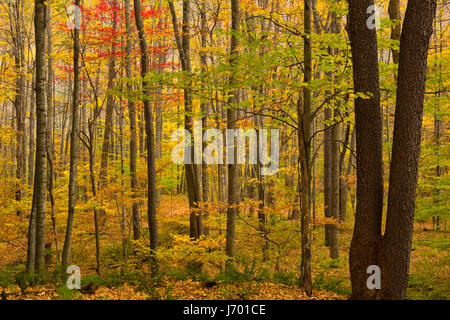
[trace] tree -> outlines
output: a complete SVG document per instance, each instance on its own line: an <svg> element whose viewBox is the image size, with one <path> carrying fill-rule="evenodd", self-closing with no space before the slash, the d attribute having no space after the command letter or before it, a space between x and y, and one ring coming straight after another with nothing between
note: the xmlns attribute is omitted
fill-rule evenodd
<svg viewBox="0 0 450 320"><path fill-rule="evenodd" d="M433 21L436 9L436 0L410 0L407 6L400 43L399 66L397 88L397 96L393 137L392 160L390 169L388 201L386 228L383 240L383 251L384 263L382 269L382 299L404 299L407 288L414 217L420 148L424 96L427 65L427 58L430 39L433 29Z"/></svg>
<svg viewBox="0 0 450 320"><path fill-rule="evenodd" d="M141 66L142 88L142 98L144 106L145 128L147 139L147 174L148 192L147 196L148 200L148 221L150 236L151 264L152 272L154 275L158 270L158 266L155 251L158 245L158 232L156 214L156 184L155 161L154 135L152 107L149 99L150 95L149 83L146 78L149 72L148 44L147 43L144 27L141 11L141 0L134 0L135 23L137 28L139 39L139 43L141 51Z"/></svg>
<svg viewBox="0 0 450 320"><path fill-rule="evenodd" d="M339 219L339 197L340 157L339 149L340 139L340 122L337 121L339 114L338 105L336 102L334 108L334 123L330 130L330 142L331 181L330 210L329 214L331 218L335 219L336 223L328 225L329 236L330 258L335 259L339 258L339 253L338 232L337 223ZM331 32L335 34L340 33L340 23L336 12L331 12ZM333 55L337 55L338 51L337 49L331 49Z"/></svg>
<svg viewBox="0 0 450 320"><path fill-rule="evenodd" d="M232 146L226 146L233 148L233 163L228 163L228 197L226 243L226 255L230 258L227 262L227 271L230 272L234 269L233 264L233 259L236 253L235 245L236 231L236 226L239 185L239 166L237 163L237 148L233 139ZM236 66L239 45L238 34L240 27L240 17L239 0L231 0L231 29L230 52L230 56L229 61L231 69L231 74L229 80L230 87L233 88L236 84L236 79L234 75ZM236 129L237 113L235 109L238 102L238 90L234 89L230 96L228 101L229 105L227 112L227 129L232 130Z"/></svg>
<svg viewBox="0 0 450 320"><path fill-rule="evenodd" d="M389 13L390 19L391 21L395 21L397 22L393 24L391 28L391 39L397 41L401 40L400 39L401 33L401 22L400 24L401 17L400 4L400 0L390 0L389 5ZM399 63L399 51L396 49L392 48L393 60L394 63L397 64Z"/></svg>
<svg viewBox="0 0 450 320"><path fill-rule="evenodd" d="M207 27L206 4L204 1L199 7L199 11L201 19L201 47L206 49L207 43L207 35L208 31ZM201 170L202 201L205 203L209 200L210 187L209 186L209 180L207 168L207 164L203 162ZM202 128L207 128L207 120L209 113L209 103L204 99L201 104L200 108L202 113ZM204 52L200 53L201 72L206 75L207 73L207 56ZM204 80L201 85L202 85L202 89L206 91L207 87L207 82L206 84ZM202 151L204 152L207 146L206 142L203 142L202 147ZM205 235L209 233L208 228L204 227L204 231ZM207 218L207 210L203 215L203 219Z"/></svg>
<svg viewBox="0 0 450 320"><path fill-rule="evenodd" d="M311 258L311 210L310 206L311 188L311 143L312 139L311 128L311 91L307 84L312 80L312 53L311 40L312 10L311 1L305 0L304 5L304 81L307 85L303 89L303 106L301 97L298 101L298 140L300 156L301 176L301 192L300 196L301 206L301 266L300 285L308 296L312 295Z"/></svg>
<svg viewBox="0 0 450 320"><path fill-rule="evenodd" d="M55 179L54 152L54 121L55 113L53 99L54 101L54 89L53 80L54 82L53 59L52 30L51 23L51 7L49 2L46 8L46 17L48 22L46 35L47 39L47 84L46 88L47 100L47 121L46 146L48 170L47 186L48 190L48 195L51 207L50 214L52 222L52 227L58 261L61 257L61 255L56 224L55 209L54 184ZM48 251L46 255L51 256ZM51 246L51 241L47 245Z"/></svg>
<svg viewBox="0 0 450 320"><path fill-rule="evenodd" d="M361 1L349 0L349 6L348 25L353 64L354 88L355 93L364 93L370 96L366 99L357 96L355 103L355 115L357 162L357 201L354 230L350 251L350 269L352 285L352 298L373 298L373 291L369 291L366 286L367 275L366 271L368 266L381 264L379 252L381 237L381 222L383 202L382 142L382 122L380 108L379 80L377 42L375 29L369 29L366 24L368 17L367 8L374 5L374 0L365 0Z"/></svg>
<svg viewBox="0 0 450 320"><path fill-rule="evenodd" d="M324 215L327 219L331 217L331 192L332 194L331 171L331 128L327 128L328 124L332 118L332 112L331 108L325 108L324 113L324 128L323 135L324 143L323 141L324 154L323 158L324 158L323 178L324 194ZM325 227L325 237L324 242L325 246L329 246L329 230L330 226L328 223Z"/></svg>
<svg viewBox="0 0 450 320"><path fill-rule="evenodd" d="M201 182L199 179L198 166L193 163L194 152L191 143L186 147L190 149L191 160L185 161L184 167L185 171L187 189L189 201L190 213L190 237L197 240L203 233L202 214L196 211L198 204L201 200L200 195ZM172 18L173 29L182 69L188 76L192 71L190 53L190 26L191 4L190 0L183 0L183 13L181 34L180 34L174 5L173 1L169 1L169 6ZM184 115L185 129L193 137L192 118L193 107L192 98L192 84L190 80L185 80L186 82L183 87L184 97Z"/></svg>
<svg viewBox="0 0 450 320"><path fill-rule="evenodd" d="M136 119L136 107L133 100L129 98L128 102L130 125L130 134L131 132L130 140L130 184L133 198L137 198L137 190L136 192L137 184L136 170L137 150L137 142ZM125 0L124 4L126 29L126 46L125 69L127 78L131 78L132 76L131 54L132 44L132 37L130 10L130 0ZM140 239L140 226L139 205L138 201L134 200L132 206L133 236L134 241ZM127 90L132 91L133 87L131 83L127 83Z"/></svg>
<svg viewBox="0 0 450 320"><path fill-rule="evenodd" d="M45 226L46 204L46 174L46 164L47 160L46 155L46 142L47 122L45 96L45 51L46 19L45 15L46 9L46 1L42 0L35 0L35 12L34 23L35 27L36 67L36 118L37 123L35 169L33 204L34 208L30 217L30 225L35 215L36 236L34 254L35 259L33 268L30 263L27 268L29 272L35 271L40 274L44 273L45 269ZM29 255L34 255L29 252Z"/></svg>
<svg viewBox="0 0 450 320"><path fill-rule="evenodd" d="M24 190L22 185L25 183L26 167L26 153L25 116L25 103L26 99L25 80L25 50L23 5L23 1L19 0L18 0L8 2L9 9L11 34L14 46L14 67L16 75L14 104L16 124L17 133L16 158L16 171L17 187L15 197L16 201L21 201L24 195ZM23 213L19 210L16 214L20 215Z"/></svg>
<svg viewBox="0 0 450 320"><path fill-rule="evenodd" d="M79 132L79 114L80 92L80 30L76 26L73 30L73 62L74 78L73 87L72 110L72 127L70 141L70 170L69 177L68 200L68 210L67 223L62 258L62 271L65 272L70 262L71 246L72 242L73 224L76 203L77 197L76 193L77 187L77 170L78 154L79 150L78 146ZM76 6L80 7L80 0L75 1Z"/></svg>
<svg viewBox="0 0 450 320"><path fill-rule="evenodd" d="M20 261L27 249L26 273L14 272L17 284L54 269L64 275L71 264L80 266L83 277L90 273L146 273L155 281L163 275L188 271L235 276L269 272L297 274L297 292L313 296L313 276L333 277L352 287L353 299L395 299L440 296L445 278L442 236L446 230L450 144L448 138L448 55L445 21L448 11L444 0L334 1L221 0L209 2L202 0L138 0L48 1L0 0L0 199L0 270ZM433 291L408 284L408 277L417 278L433 273ZM349 257L350 278L346 278L341 261ZM420 265L431 253L437 256L425 270ZM430 29L435 29L433 48L429 49Z"/></svg>
<svg viewBox="0 0 450 320"><path fill-rule="evenodd" d="M436 4L434 0L422 1L416 0L408 2L400 43L399 68L394 133L393 154L390 171L388 203L385 235L381 230L383 202L382 149L382 127L379 100L378 66L376 30L367 27L367 9L374 1L358 1L350 0L349 5L349 19L348 23L352 54L355 92L369 94L368 98L358 97L355 101L357 163L357 205L354 231L350 251L350 269L352 285L352 298L357 299L381 298L386 299L404 299L406 291L413 224L415 195L420 147L421 127L426 71L427 54ZM382 286L380 291L367 289L367 268L372 265L378 265L381 270Z"/></svg>
<svg viewBox="0 0 450 320"><path fill-rule="evenodd" d="M111 43L110 56L108 60L108 91L105 114L105 127L102 146L101 158L100 181L101 188L105 188L108 172L108 166L109 154L112 150L113 144L112 138L113 130L113 125L114 97L110 92L114 87L116 75L116 62L115 64L116 46L114 38ZM117 1L113 0L110 4L112 12L112 32L115 33L117 26L117 17L118 5Z"/></svg>

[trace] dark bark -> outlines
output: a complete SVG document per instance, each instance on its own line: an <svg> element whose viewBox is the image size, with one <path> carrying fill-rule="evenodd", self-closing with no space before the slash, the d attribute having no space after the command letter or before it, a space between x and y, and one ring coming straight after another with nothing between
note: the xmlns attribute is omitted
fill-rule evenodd
<svg viewBox="0 0 450 320"><path fill-rule="evenodd" d="M35 271L40 274L44 273L45 269L45 235L46 195L46 161L46 133L47 122L45 96L45 36L46 24L45 9L46 5L44 0L35 0L35 36L36 58L36 111L37 123L36 146L35 176L34 181L36 224Z"/></svg>
<svg viewBox="0 0 450 320"><path fill-rule="evenodd" d="M336 223L330 224L329 227L329 239L330 259L337 259L339 256L338 232L337 223L339 219L339 190L340 164L339 166L340 156L339 150L340 144L340 122L338 122L339 114L338 109L339 105L335 103L334 110L334 115L333 120L334 124L331 129L330 136L330 155L331 169L330 167L331 175L331 186L330 209L330 218L334 219ZM336 34L340 33L340 28L339 17L334 11L331 15L331 33ZM338 55L338 50L333 48L331 51L333 55Z"/></svg>
<svg viewBox="0 0 450 320"><path fill-rule="evenodd" d="M155 274L158 270L158 264L155 253L158 245L158 233L156 213L156 184L155 161L155 154L152 106L149 99L150 93L148 81L144 79L149 72L149 66L148 47L141 11L142 9L140 0L134 0L135 21L139 37L139 43L141 51L141 71L144 109L145 127L147 138L147 160L148 192L147 196L148 200L148 221L150 236L151 262L150 260L152 274Z"/></svg>
<svg viewBox="0 0 450 320"><path fill-rule="evenodd" d="M348 25L352 56L354 81L354 89L356 93L363 93L372 95L369 99L356 98L355 103L356 137L357 163L357 201L354 230L350 250L350 270L352 286L352 297L356 299L367 299L374 298L376 290L369 290L366 285L367 275L367 267L371 265L380 265L381 222L383 202L382 142L382 119L380 107L379 79L377 42L375 29L369 29L366 24L369 17L366 9L374 4L374 0L349 0L349 6Z"/></svg>
<svg viewBox="0 0 450 320"><path fill-rule="evenodd" d="M330 218L334 218L335 223L329 225L329 239L330 259L337 259L339 256L338 231L337 224L336 224L339 220L339 178L340 174L339 169L339 124L335 124L331 129L331 190L330 213ZM337 111L335 111L334 113L336 122Z"/></svg>
<svg viewBox="0 0 450 320"><path fill-rule="evenodd" d="M300 156L301 176L301 193L300 197L301 203L301 266L300 285L308 296L312 295L311 258L311 210L310 206L311 188L311 97L311 90L306 85L303 89L303 104L299 98L298 107L298 139ZM304 32L306 36L304 38L304 82L309 83L312 79L312 51L310 34L312 33L312 9L310 0L304 0Z"/></svg>
<svg viewBox="0 0 450 320"><path fill-rule="evenodd" d="M437 2L432 0L425 1L415 0L408 3L400 44L399 68L397 86L397 97L394 130L392 160L390 170L388 204L385 235L381 238L382 206L383 191L382 187L381 148L382 131L378 87L378 66L375 31L365 28L366 17L362 9L374 3L370 1L350 1L349 26L354 68L355 92L371 91L374 95L371 99L357 99L355 104L356 120L357 176L357 204L355 226L350 252L350 269L352 284L352 297L356 299L380 298L385 299L403 299L406 293L412 237L421 135L422 118L428 49ZM371 265L378 265L381 269L381 290L369 290L366 286L366 268Z"/></svg>
<svg viewBox="0 0 450 320"><path fill-rule="evenodd" d="M398 74L397 95L393 139L392 156L390 171L387 217L383 251L384 263L382 270L382 299L404 299L407 287L412 237L420 150L424 94L427 65L427 57L430 38L433 30L432 26L436 8L436 0L409 0L407 8L400 43L399 70Z"/></svg>

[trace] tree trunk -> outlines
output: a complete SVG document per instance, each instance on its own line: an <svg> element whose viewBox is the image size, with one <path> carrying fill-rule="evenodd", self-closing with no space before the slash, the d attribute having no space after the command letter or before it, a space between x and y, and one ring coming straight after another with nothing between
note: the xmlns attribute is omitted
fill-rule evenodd
<svg viewBox="0 0 450 320"><path fill-rule="evenodd" d="M108 91L107 96L105 115L105 126L104 133L101 156L101 161L100 174L99 181L101 189L105 188L107 182L108 170L109 154L113 149L113 139L112 135L113 131L113 122L114 100L114 96ZM110 90L114 88L114 81L116 76L115 72L115 57L116 49L115 40L113 39L110 52L111 56L108 62L108 90ZM113 18L113 30L115 30L117 25L117 11L114 6L118 5L116 0L113 0L110 5L113 9L114 13ZM102 215L104 215L103 209L102 211Z"/></svg>
<svg viewBox="0 0 450 320"><path fill-rule="evenodd" d="M53 99L53 68L52 45L52 40L51 38L52 32L50 19L51 15L51 8L49 3L47 9L47 19L48 21L46 37L47 36L47 84L47 105L48 109L47 122L47 138L46 136L47 149L48 179L47 183L48 191L51 207L51 214L53 234L58 261L61 258L56 225L55 208L55 200L53 192L55 176L54 165L54 152L53 129L54 108ZM51 246L51 242L47 244Z"/></svg>
<svg viewBox="0 0 450 320"><path fill-rule="evenodd" d="M376 290L369 290L366 285L367 277L367 268L371 265L380 265L381 222L383 202L382 142L382 119L380 107L378 56L376 30L367 28L367 8L374 4L374 0L349 0L349 6L348 25L352 56L355 93L363 93L372 95L369 99L356 98L355 105L357 164L357 200L354 231L350 249L350 270L352 286L352 298L359 299L367 299L374 298Z"/></svg>
<svg viewBox="0 0 450 320"><path fill-rule="evenodd" d="M354 141L354 131L353 129L350 135L350 124L348 124L345 134L344 142L344 146L342 151L340 155L340 170L339 193L339 221L345 222L347 218L347 207L348 185L348 181L350 173L350 169L347 168L347 171L344 172L344 165L347 146L349 143L349 140ZM349 161L348 163L350 167L352 154L350 152L349 157ZM350 142L350 146L348 146L351 149L352 142Z"/></svg>
<svg viewBox="0 0 450 320"><path fill-rule="evenodd" d="M301 99L299 99L298 106L298 139L300 156L301 174L301 209L301 266L300 285L308 296L312 295L311 258L311 210L310 206L311 186L311 90L306 85L303 89L303 105L301 105ZM312 54L311 39L312 9L310 0L304 0L304 32L306 36L304 38L304 82L309 83L312 79Z"/></svg>
<svg viewBox="0 0 450 320"><path fill-rule="evenodd" d="M324 140L323 146L324 150L324 215L327 219L331 217L331 195L332 191L331 174L331 129L329 128L324 130L323 134ZM325 108L324 113L324 126L328 127L332 117L332 110L329 108ZM325 228L325 237L324 241L325 246L329 246L329 231L330 225L326 223Z"/></svg>
<svg viewBox="0 0 450 320"><path fill-rule="evenodd" d="M28 185L31 186L33 185L33 181L35 150L35 84L36 80L35 75L35 66L33 66L32 85L31 89L30 108L29 134L29 146L28 169Z"/></svg>
<svg viewBox="0 0 450 320"><path fill-rule="evenodd" d="M202 160L201 176L202 194L202 201L204 202L204 206L206 206L206 202L210 200L209 199L210 187L209 188L208 165ZM202 48L206 48L207 44L207 34L208 30L207 28L206 7L206 3L202 3L200 10L201 22L201 44ZM206 100L201 102L202 122L202 128L206 128L208 124L207 121L209 114L209 104ZM202 69L202 73L207 73L207 55L204 53L200 53L200 61ZM203 212L203 219L206 219L208 216L208 211ZM205 235L209 234L209 228L204 227L204 233ZM203 141L202 146L202 150L205 151L207 143ZM206 83L202 81L202 89L206 91ZM203 131L202 134L203 137Z"/></svg>
<svg viewBox="0 0 450 320"><path fill-rule="evenodd" d="M148 46L141 12L142 9L140 0L134 0L135 23L138 31L140 48L141 50L141 71L144 106L145 127L147 138L147 153L148 197L148 222L150 235L151 265L152 274L154 275L158 270L158 265L155 253L158 245L158 234L156 214L156 183L155 160L154 136L152 106L149 100L150 93L148 81L144 78L149 72Z"/></svg>
<svg viewBox="0 0 450 320"><path fill-rule="evenodd" d="M79 105L80 99L79 95L80 85L80 65L79 61L80 55L79 29L75 28L73 30L74 38L73 42L74 44L74 56L73 61L74 77L74 81L72 105L72 124L70 148L70 166L69 177L68 200L68 211L67 224L62 257L62 272L65 272L70 262L71 246L72 242L73 224L76 203L77 197L76 193L77 185L77 170L78 154L79 150L78 145L79 121ZM75 4L78 6L80 5L80 0L77 0Z"/></svg>
<svg viewBox="0 0 450 320"><path fill-rule="evenodd" d="M330 213L330 218L334 218L335 223L329 225L329 239L330 259L337 259L339 256L338 232L337 223L339 219L339 187L340 167L339 163L340 157L340 121L338 121L339 114L338 105L335 105L333 123L330 134L330 140L331 182ZM340 26L337 14L333 11L331 19L331 33L336 34L340 33ZM333 56L338 53L338 49L331 49ZM334 78L334 73L332 77Z"/></svg>
<svg viewBox="0 0 450 320"><path fill-rule="evenodd" d="M366 18L363 9L374 3L370 1L350 1L349 25L354 71L355 92L371 91L374 95L369 99L357 99L355 104L356 120L357 166L357 208L354 233L350 251L350 268L353 292L352 297L356 299L380 298L385 299L403 299L406 292L412 236L421 134L422 116L426 74L427 55L436 5L436 0L421 1L415 0L408 3L400 44L399 69L397 85L397 99L395 117L392 159L390 171L386 231L382 239L381 235L382 190L381 145L382 133L378 83L378 65L376 45L376 32L365 28ZM381 291L371 290L366 287L367 269L371 264L381 267Z"/></svg>
<svg viewBox="0 0 450 320"><path fill-rule="evenodd" d="M25 121L26 111L25 107L26 103L26 89L25 66L24 41L23 10L23 6L20 1L16 0L14 4L10 3L9 5L15 7L10 9L13 18L10 19L11 27L11 31L14 47L14 70L16 74L14 106L15 111L16 127L17 134L16 137L16 148L15 152L16 160L16 186L15 201L20 202L24 195L24 190L23 186L26 182L26 142ZM22 210L17 210L16 215L22 215Z"/></svg>
<svg viewBox="0 0 450 320"><path fill-rule="evenodd" d="M439 185L441 175L443 174L444 169L441 165L441 162L439 156L440 153L441 139L443 133L443 121L441 120L439 115L440 111L440 104L438 101L435 105L434 114L434 140L437 158L437 162L435 172L437 178L435 181L436 186L435 187L433 198L433 202L439 203L442 190ZM434 49L435 53L434 57L436 65L438 60L438 59L442 58L443 49L442 36L443 38L442 25L442 18L440 18L438 22L436 18L434 24L435 34ZM442 62L439 62L439 88L435 94L435 97L440 98L442 94ZM438 46L438 41L440 42Z"/></svg>
<svg viewBox="0 0 450 320"><path fill-rule="evenodd" d="M330 214L330 218L334 218L335 223L329 225L329 239L330 259L336 259L339 257L338 232L337 223L339 220L339 178L340 174L339 169L339 142L340 138L339 131L339 123L335 123L331 129L331 191ZM334 121L336 121L338 114L335 109L334 116Z"/></svg>
<svg viewBox="0 0 450 320"><path fill-rule="evenodd" d="M47 128L46 118L45 88L45 38L46 22L45 11L46 1L42 0L35 0L35 36L36 58L36 108L37 124L36 147L35 175L34 182L35 186L34 190L35 194L36 226L35 271L41 274L45 272L45 225L46 203L46 135Z"/></svg>
<svg viewBox="0 0 450 320"><path fill-rule="evenodd" d="M27 268L26 266L27 273L31 274L35 272L36 250L36 195L37 197L36 190L36 184L34 184L33 196L32 201L32 206L29 220L27 246Z"/></svg>
<svg viewBox="0 0 450 320"><path fill-rule="evenodd" d="M401 21L400 0L390 0L389 4L389 8L388 8L390 20L398 20L396 24L392 25L391 30L391 39L394 40L398 41L400 40L401 32ZM393 58L393 62L396 64L400 63L399 62L399 51L395 49L392 49Z"/></svg>
<svg viewBox="0 0 450 320"><path fill-rule="evenodd" d="M191 153L191 159L184 164L190 211L190 237L197 240L203 232L202 219L202 214L194 210L199 207L197 203L201 201L200 194L200 184L198 172L198 166L193 163L194 152L193 151L192 145L190 145ZM183 21L181 33L180 35L174 6L172 1L169 1L170 12L171 12L175 38L179 54L183 71L190 73L191 71L190 48L190 26L191 0L183 0ZM193 110L192 97L192 83L189 83L184 86L185 124L185 130L189 132L193 137L192 118L191 114Z"/></svg>
<svg viewBox="0 0 450 320"><path fill-rule="evenodd" d="M227 220L226 245L226 253L229 258L226 265L227 272L232 272L234 269L234 264L233 259L236 253L235 245L236 231L236 225L239 185L239 166L237 163L237 155L236 144L233 137L233 164L228 164L228 197ZM229 79L230 88L233 88L236 84L236 80L234 76L234 69L236 66L236 60L238 53L239 40L238 39L238 33L240 29L240 15L239 0L231 0L231 26L230 55L229 63L233 71ZM228 101L231 107L227 109L227 129L232 130L236 129L237 111L232 107L238 103L238 90L234 89Z"/></svg>
<svg viewBox="0 0 450 320"><path fill-rule="evenodd" d="M163 112L162 107L163 101L161 96L162 90L162 84L159 84L156 89L157 100L155 104L155 127L156 131L155 140L155 159L161 159L162 155L163 129ZM158 65L156 68L157 73L161 74L164 70L163 66L166 61L166 56L160 53L158 60ZM160 205L162 192L161 188L158 187L156 197L156 206L159 207ZM155 47L158 48L162 45L159 40L155 42ZM159 0L158 10L162 10L162 0ZM162 28L162 24L161 20L159 20L157 27L158 29ZM158 19L163 19L162 16Z"/></svg>
<svg viewBox="0 0 450 320"><path fill-rule="evenodd" d="M382 299L404 299L407 287L410 257L413 227L421 136L423 107L429 41L433 30L432 26L436 8L436 0L409 0L407 8L400 43L399 70L398 74L397 95L393 139L392 158L390 170L388 202L387 216L383 250L384 264L382 268Z"/></svg>
<svg viewBox="0 0 450 320"><path fill-rule="evenodd" d="M35 67L33 67L33 72L32 89L30 105L30 123L29 146L29 159L28 182L30 186L33 184L33 180L35 152L35 137L34 133L35 121L34 117L35 109L35 82L36 80ZM28 231L27 236L28 236L27 249L27 272L34 273L35 255L35 248L36 226L35 199L35 192L33 189L32 206L29 221Z"/></svg>
<svg viewBox="0 0 450 320"><path fill-rule="evenodd" d="M140 227L141 226L139 212L139 202L136 200L137 196L137 177L136 172L137 150L137 140L136 117L136 107L134 102L132 99L128 99L128 103L130 124L130 183L133 201L132 204L132 214L133 236L133 240L138 240L141 234ZM130 8L130 0L125 0L124 6L125 10L126 36L126 46L125 50L126 54L125 61L126 78L131 78L132 76L131 56L132 44L132 36ZM132 92L133 88L132 84L128 82L127 85L127 91Z"/></svg>

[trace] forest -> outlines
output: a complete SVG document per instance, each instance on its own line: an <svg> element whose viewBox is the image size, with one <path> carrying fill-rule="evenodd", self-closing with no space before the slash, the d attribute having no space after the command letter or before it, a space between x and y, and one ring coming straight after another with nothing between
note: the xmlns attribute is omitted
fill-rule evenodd
<svg viewBox="0 0 450 320"><path fill-rule="evenodd" d="M447 222L450 218L449 173L450 158L449 123L449 2L442 0L0 0L0 300L448 300L450 296L450 240Z"/></svg>

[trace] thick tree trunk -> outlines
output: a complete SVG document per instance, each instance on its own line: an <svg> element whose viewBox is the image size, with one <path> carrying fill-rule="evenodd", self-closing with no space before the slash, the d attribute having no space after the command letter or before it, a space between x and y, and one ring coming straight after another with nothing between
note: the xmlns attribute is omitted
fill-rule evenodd
<svg viewBox="0 0 450 320"><path fill-rule="evenodd" d="M412 238L420 149L423 107L429 41L433 30L432 25L436 9L436 0L409 0L407 8L400 43L400 49L396 107L393 138L392 159L390 170L388 202L386 225L383 250L384 264L382 270L382 299L404 299L407 286Z"/></svg>
<svg viewBox="0 0 450 320"><path fill-rule="evenodd" d="M369 16L366 9L374 4L374 0L349 0L349 6L348 25L353 64L354 86L354 91L371 95L369 99L356 98L355 103L357 164L357 202L354 231L350 249L350 270L352 286L352 297L356 299L367 299L374 298L376 290L369 290L366 285L367 277L367 268L371 265L380 265L381 222L383 202L382 142L382 119L380 107L378 56L376 30L367 28L367 20Z"/></svg>
<svg viewBox="0 0 450 320"><path fill-rule="evenodd" d="M390 170L388 204L385 235L381 237L382 188L381 147L382 126L379 104L378 73L378 65L376 47L376 32L365 28L366 17L362 9L374 3L370 1L350 1L349 24L354 70L355 92L371 91L374 97L365 100L357 99L355 104L356 118L357 168L357 208L355 225L350 254L350 268L353 292L352 297L358 299L378 298L387 299L403 299L406 292L413 226L420 143L428 48L436 6L436 0L421 1L415 0L408 3L400 44L399 66L392 160ZM369 265L378 265L381 269L381 291L371 290L366 287L367 276L366 271ZM369 115L373 120L368 123Z"/></svg>

